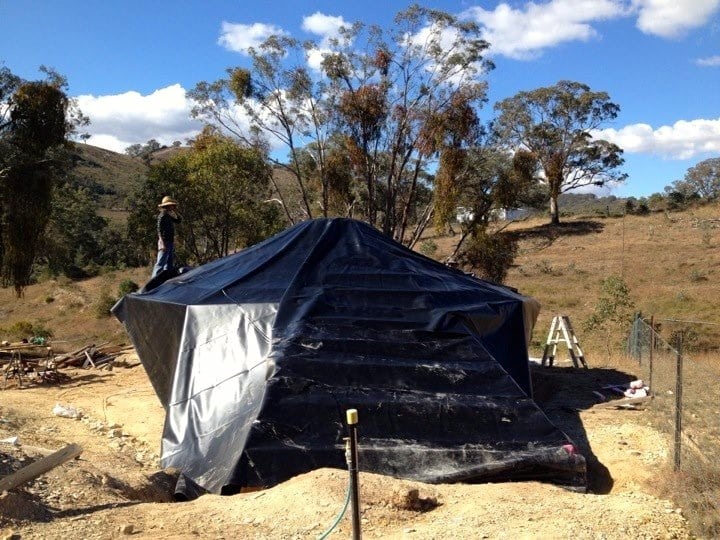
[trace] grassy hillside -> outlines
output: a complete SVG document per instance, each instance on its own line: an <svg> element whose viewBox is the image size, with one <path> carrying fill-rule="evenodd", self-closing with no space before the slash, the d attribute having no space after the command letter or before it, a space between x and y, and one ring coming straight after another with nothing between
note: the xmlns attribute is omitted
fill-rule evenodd
<svg viewBox="0 0 720 540"><path fill-rule="evenodd" d="M716 221L718 207L714 205L676 214L657 214L593 220L567 220L566 226L557 231L537 223L519 225L516 229L523 239L520 254L508 278L509 284L541 301L543 309L538 328L547 332L552 315L569 314L577 327L592 314L597 304L602 280L611 275L621 276L628 285L631 299L643 314L661 319L703 321L711 324L681 325L665 322L665 333L683 326L691 327L697 335L695 348L717 348L720 343L720 315L715 307L720 295L717 269L720 262L720 222ZM587 336L585 340L596 346L609 338L602 333ZM536 333L536 339L544 340L546 336ZM611 336L614 341L622 336Z"/></svg>
<svg viewBox="0 0 720 540"><path fill-rule="evenodd" d="M125 205L125 200L131 191L133 184L147 173L147 167L142 160L86 144L77 143L73 156L74 165L72 173L81 183L97 195L99 207L105 210L116 210L123 209Z"/></svg>
<svg viewBox="0 0 720 540"><path fill-rule="evenodd" d="M569 315L582 344L605 356L608 346L617 349L624 336L615 330L610 336L604 331L583 331L583 324L595 311L601 292L602 281L612 275L621 276L629 287L629 295L637 310L648 316L653 315L658 319L675 319L707 322L711 324L684 324L663 322L663 335L681 328L690 328L696 336L692 345L695 349L717 349L720 345L720 313L716 308L720 295L719 272L720 252L720 205L707 206L678 213L655 213L644 216L604 217L599 216L566 218L558 228L547 224L547 218L535 218L512 224L506 229L519 240L519 254L506 280L507 284L541 301L542 310L534 335L534 353L540 355L553 315ZM441 259L451 252L458 239L459 235L453 237L432 237L438 248L435 257Z"/></svg>
<svg viewBox="0 0 720 540"><path fill-rule="evenodd" d="M594 311L601 293L601 281L611 275L622 276L629 286L630 296L638 311L658 318L703 321L713 324L690 326L697 335L694 344L695 348L716 349L720 343L720 313L716 308L720 295L720 215L720 206L714 205L679 213L603 218L568 219L559 227L549 227L544 219L536 218L510 225L507 229L519 238L520 251L514 266L509 273L507 284L541 301L542 310L534 335L534 354L539 354L553 316L559 314L569 315L589 359L619 349L621 332L585 331L582 324ZM113 321L97 317L96 308L103 295L116 296L119 283L127 277L142 285L149 274L149 268L108 274L80 282L52 280L29 287L23 299L15 300L12 289L0 289L0 327L7 328L17 321L38 321L53 330L57 339L78 339L88 335L123 339L122 329ZM452 250L458 237L431 237L438 247L435 257L441 259ZM667 332L681 325L664 323Z"/></svg>
<svg viewBox="0 0 720 540"><path fill-rule="evenodd" d="M569 315L583 345L607 354L610 348L617 348L624 335L616 328L612 333L584 330L582 325L596 309L603 280L612 275L625 279L637 310L660 319L676 319L706 322L711 324L684 325L692 330L695 348L712 350L720 347L720 316L714 306L720 297L718 267L720 260L720 206L710 205L682 212L624 216L624 200L612 198L596 198L586 195L564 195L560 207L564 213L577 213L574 217L564 216L562 226L548 226L546 217L533 217L505 228L519 241L519 253L506 281L521 292L537 298L543 307L534 336L534 354L539 354L553 315ZM128 277L141 284L149 272L146 268L123 273L115 273L79 283L66 281L41 283L28 289L25 299L15 300L11 290L0 290L0 328L7 328L19 320L38 320L55 330L58 337L81 335L85 328L89 335L122 334L109 321L96 318L93 307L101 296L116 295L119 282ZM98 195L98 213L113 220L122 221L127 217L123 205L135 182L147 173L147 163L140 159L83 144L77 144L73 174ZM273 198L281 196L289 202L297 219L302 219L299 189L288 172L276 167L273 173L280 192L274 191ZM451 253L459 237L436 237L430 231L425 237L438 247L432 256L441 260ZM150 162L164 159L182 149L170 148L153 153ZM683 325L664 321L665 332L669 332Z"/></svg>

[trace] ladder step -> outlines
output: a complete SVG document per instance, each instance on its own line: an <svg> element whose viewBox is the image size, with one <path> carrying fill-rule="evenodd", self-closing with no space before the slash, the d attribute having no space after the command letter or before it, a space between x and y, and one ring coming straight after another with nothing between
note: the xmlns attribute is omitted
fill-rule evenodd
<svg viewBox="0 0 720 540"><path fill-rule="evenodd" d="M563 343L567 346L571 361L575 367L588 367L582 350L569 318L566 314L553 317L545 347L541 364L553 366L557 344ZM552 346L552 354L549 354Z"/></svg>

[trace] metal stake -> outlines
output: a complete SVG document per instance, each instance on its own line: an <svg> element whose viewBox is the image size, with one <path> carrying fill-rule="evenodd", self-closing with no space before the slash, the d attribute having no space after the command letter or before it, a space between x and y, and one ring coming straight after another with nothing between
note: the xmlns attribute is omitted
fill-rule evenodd
<svg viewBox="0 0 720 540"><path fill-rule="evenodd" d="M359 497L358 462L357 433L358 415L357 409L347 409L346 416L349 430L350 458L348 465L350 476L351 501L352 509L353 540L361 540L360 504Z"/></svg>
<svg viewBox="0 0 720 540"><path fill-rule="evenodd" d="M681 465L681 445L682 423L682 401L683 379L683 334L681 333L678 339L677 358L676 366L675 421L674 462L674 471L680 471Z"/></svg>

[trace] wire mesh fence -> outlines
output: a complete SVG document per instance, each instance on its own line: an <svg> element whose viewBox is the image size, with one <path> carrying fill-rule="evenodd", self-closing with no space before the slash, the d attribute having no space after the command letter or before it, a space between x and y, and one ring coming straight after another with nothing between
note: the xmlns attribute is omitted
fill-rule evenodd
<svg viewBox="0 0 720 540"><path fill-rule="evenodd" d="M720 493L720 402L720 370L698 362L686 351L690 325L702 323L692 321L680 326L664 322L664 332L671 331L667 339L661 335L658 323L637 317L634 322L628 340L628 353L637 360L644 380L649 387L653 398L649 413L653 423L669 437L674 470L688 481L683 488L694 491L694 504L710 515L718 515L718 497Z"/></svg>

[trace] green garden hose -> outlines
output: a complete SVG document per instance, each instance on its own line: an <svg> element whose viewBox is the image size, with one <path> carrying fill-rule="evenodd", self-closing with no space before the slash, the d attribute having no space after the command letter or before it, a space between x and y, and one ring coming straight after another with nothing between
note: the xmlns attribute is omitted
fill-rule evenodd
<svg viewBox="0 0 720 540"><path fill-rule="evenodd" d="M328 537L335 528L343 518L349 504L351 493L351 489L349 483L344 504L341 510L335 520L329 528L319 536L318 535L317 540L323 540Z"/></svg>

